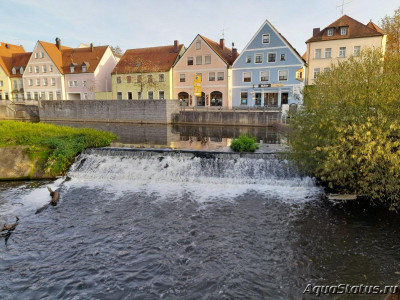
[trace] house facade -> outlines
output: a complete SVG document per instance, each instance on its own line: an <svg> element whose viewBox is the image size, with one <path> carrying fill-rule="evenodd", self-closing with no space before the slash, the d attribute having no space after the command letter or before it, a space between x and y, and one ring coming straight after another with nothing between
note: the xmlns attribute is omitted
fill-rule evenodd
<svg viewBox="0 0 400 300"><path fill-rule="evenodd" d="M313 36L307 40L306 63L307 63L306 74L306 84L313 84L315 79L321 72L328 71L332 65L353 55L357 56L360 51L366 48L374 48L379 49L384 53L386 44L386 35L383 30L371 21L365 25L353 19L346 15L344 15L322 30L319 28L313 28Z"/></svg>
<svg viewBox="0 0 400 300"><path fill-rule="evenodd" d="M280 108L284 105L301 102L301 92L304 85L303 79L304 67L304 60L285 38L278 32L267 19L259 29L246 46L243 51L233 64L232 97L232 106L244 108L247 107L259 107Z"/></svg>
<svg viewBox="0 0 400 300"><path fill-rule="evenodd" d="M220 39L220 44L200 35L197 35L173 69L173 74L174 90L173 94L175 99L179 99L184 105L204 107L215 106L221 106L229 108L232 106L231 99L231 94L232 90L231 86L232 66L233 61L237 58L237 50L226 47L224 39ZM195 78L197 78L196 87L198 93L195 96Z"/></svg>
<svg viewBox="0 0 400 300"><path fill-rule="evenodd" d="M112 99L126 100L155 99L163 100L164 99L174 99L173 94L173 67L185 51L185 47L181 45L175 40L173 45L156 47L133 49L126 50L122 57L112 72Z"/></svg>
<svg viewBox="0 0 400 300"><path fill-rule="evenodd" d="M17 79L21 71L24 72L24 68L15 69L15 74L12 74L13 66L14 65L13 60L17 61L20 55L30 55L25 53L25 49L21 46L0 42L0 100L15 100L15 98L19 96L19 92L23 85L21 85L20 79ZM20 64L20 62L17 63Z"/></svg>

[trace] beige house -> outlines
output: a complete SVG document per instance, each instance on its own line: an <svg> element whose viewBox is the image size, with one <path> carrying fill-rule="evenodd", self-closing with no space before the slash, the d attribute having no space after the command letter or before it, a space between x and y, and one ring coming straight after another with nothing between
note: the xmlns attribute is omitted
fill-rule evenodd
<svg viewBox="0 0 400 300"><path fill-rule="evenodd" d="M306 84L313 84L315 78L322 72L329 70L332 64L334 64L353 55L357 55L362 49L369 48L374 48L381 49L384 53L386 42L386 35L383 30L371 21L365 25L353 19L346 15L343 16L322 30L319 28L314 28L312 37L306 41L307 46L307 50L304 57L306 60L306 75L305 73Z"/></svg>

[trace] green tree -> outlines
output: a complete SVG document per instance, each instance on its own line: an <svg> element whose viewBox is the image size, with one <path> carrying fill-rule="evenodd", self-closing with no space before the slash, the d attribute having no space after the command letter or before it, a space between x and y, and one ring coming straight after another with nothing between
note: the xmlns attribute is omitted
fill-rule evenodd
<svg viewBox="0 0 400 300"><path fill-rule="evenodd" d="M395 11L393 16L390 16L386 15L381 21L381 25L382 29L386 32L387 36L387 51L392 52L392 51L396 52L400 52L400 7Z"/></svg>
<svg viewBox="0 0 400 300"><path fill-rule="evenodd" d="M331 188L344 193L354 193L368 197L373 203L386 205L393 210L398 210L400 206L400 112L400 54L391 53L386 56L384 61L380 50L366 50L361 53L359 57L351 57L347 60L340 62L330 70L318 76L313 87L306 90L307 101L304 106L295 117L291 125L292 129L291 143L293 150L293 158L299 163L302 168L323 181Z"/></svg>

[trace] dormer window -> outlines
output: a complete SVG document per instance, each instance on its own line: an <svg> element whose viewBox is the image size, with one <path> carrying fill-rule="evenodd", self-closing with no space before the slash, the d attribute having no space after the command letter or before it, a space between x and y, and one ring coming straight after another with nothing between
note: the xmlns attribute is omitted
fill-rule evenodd
<svg viewBox="0 0 400 300"><path fill-rule="evenodd" d="M14 66L12 69L12 74L16 74L16 68Z"/></svg>
<svg viewBox="0 0 400 300"><path fill-rule="evenodd" d="M23 74L24 70L23 66L22 68L21 66L19 70L20 74Z"/></svg>
<svg viewBox="0 0 400 300"><path fill-rule="evenodd" d="M327 36L333 36L334 32L334 29L333 28L329 28L328 30L327 28Z"/></svg>
<svg viewBox="0 0 400 300"><path fill-rule="evenodd" d="M86 64L83 63L82 66L82 72L87 72L87 68Z"/></svg>
<svg viewBox="0 0 400 300"><path fill-rule="evenodd" d="M341 27L340 29L340 33L342 36L347 35L347 27Z"/></svg>
<svg viewBox="0 0 400 300"><path fill-rule="evenodd" d="M75 68L72 64L70 67L70 72L73 73L74 73Z"/></svg>

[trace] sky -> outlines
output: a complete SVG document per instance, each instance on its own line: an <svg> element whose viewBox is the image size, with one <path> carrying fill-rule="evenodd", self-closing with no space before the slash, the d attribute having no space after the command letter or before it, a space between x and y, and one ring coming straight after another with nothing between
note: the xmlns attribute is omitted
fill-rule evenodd
<svg viewBox="0 0 400 300"><path fill-rule="evenodd" d="M305 41L312 36L312 29L316 27L324 28L341 16L340 6L344 0L170 0L13 0L1 0L0 42L23 45L26 51L32 51L37 41L55 42L56 37L60 38L63 46L78 47L80 43L99 45L119 45L123 50L137 48L171 45L176 40L188 47L198 33L218 42L224 32L225 44L230 47L233 42L240 53L267 18L277 28L300 54L304 54L306 47ZM394 14L394 10L400 7L400 0L345 0L344 13L362 23L366 24L371 20L379 25L383 17Z"/></svg>

